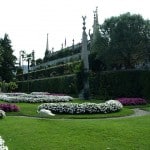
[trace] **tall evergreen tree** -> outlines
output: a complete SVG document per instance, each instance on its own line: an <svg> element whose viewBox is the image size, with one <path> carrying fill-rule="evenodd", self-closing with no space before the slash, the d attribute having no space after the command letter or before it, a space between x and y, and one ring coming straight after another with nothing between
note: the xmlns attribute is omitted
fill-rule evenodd
<svg viewBox="0 0 150 150"><path fill-rule="evenodd" d="M5 34L3 39L0 39L0 45L2 49L2 59L0 69L0 75L3 81L4 79L7 83L8 82L12 81L13 77L13 71L15 68L16 57L13 54L12 45L11 47L11 42L7 34Z"/></svg>

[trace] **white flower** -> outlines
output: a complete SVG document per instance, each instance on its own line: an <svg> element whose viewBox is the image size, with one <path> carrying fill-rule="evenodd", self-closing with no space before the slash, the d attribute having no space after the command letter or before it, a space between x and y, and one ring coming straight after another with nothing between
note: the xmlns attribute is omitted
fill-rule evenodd
<svg viewBox="0 0 150 150"><path fill-rule="evenodd" d="M56 113L60 113L75 114L92 113L107 113L119 111L123 107L121 103L117 101L113 100L109 100L111 101L106 101L108 102L98 104L94 103L84 103L80 104L76 103L48 103L40 104L42 105L38 106L38 110L45 109L51 110L52 112Z"/></svg>
<svg viewBox="0 0 150 150"><path fill-rule="evenodd" d="M3 140L1 136L0 137L0 150L8 150L8 147L4 145L5 141Z"/></svg>
<svg viewBox="0 0 150 150"><path fill-rule="evenodd" d="M36 92L35 93L34 92L31 94L24 94L26 93L18 94L9 94L11 93L7 94L8 93L2 94L0 95L0 99L4 100L2 101L11 102L20 102L35 103L39 103L43 102L47 103L56 102L68 102L73 100L74 99L70 96L63 96L53 95L39 94L39 93L44 93L42 92L37 92L38 93L38 94L35 94Z"/></svg>
<svg viewBox="0 0 150 150"><path fill-rule="evenodd" d="M0 118L2 119L6 116L5 111L1 110L0 111Z"/></svg>

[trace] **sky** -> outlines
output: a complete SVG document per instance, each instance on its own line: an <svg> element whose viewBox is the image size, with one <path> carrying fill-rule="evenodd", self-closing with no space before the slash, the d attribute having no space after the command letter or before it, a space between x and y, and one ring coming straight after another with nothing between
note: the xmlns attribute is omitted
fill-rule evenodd
<svg viewBox="0 0 150 150"><path fill-rule="evenodd" d="M150 19L150 0L0 0L0 38L3 38L5 33L7 33L12 43L11 44L14 51L14 55L19 58L19 51L24 50L29 55L34 49L35 53L35 59L43 58L46 48L46 42L47 32L49 35L49 49L54 48L54 51L60 50L62 43L64 44L66 38L66 45L71 47L73 38L75 43L81 42L82 34L82 16L87 16L86 22L87 32L90 28L92 31L93 19L93 12L98 6L99 22L101 25L104 21L104 20L113 16L118 16L124 13L129 12L132 14L138 14L142 15L144 19Z"/></svg>

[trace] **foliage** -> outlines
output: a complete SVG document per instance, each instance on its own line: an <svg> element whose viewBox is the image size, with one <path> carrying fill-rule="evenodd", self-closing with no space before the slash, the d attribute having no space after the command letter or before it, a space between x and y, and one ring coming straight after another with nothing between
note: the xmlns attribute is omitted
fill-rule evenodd
<svg viewBox="0 0 150 150"><path fill-rule="evenodd" d="M19 107L14 104L2 103L0 105L0 109L6 112L17 112L21 109Z"/></svg>
<svg viewBox="0 0 150 150"><path fill-rule="evenodd" d="M122 103L122 105L143 105L147 104L146 100L141 98L117 98L118 101Z"/></svg>
<svg viewBox="0 0 150 150"><path fill-rule="evenodd" d="M138 70L128 70L124 71L116 71L104 72L100 74L98 74L94 77L92 77L91 82L91 93L97 94L102 98L104 99L122 97L143 97L148 99L150 96L149 94L150 92L149 84L150 80L150 71Z"/></svg>
<svg viewBox="0 0 150 150"><path fill-rule="evenodd" d="M36 60L36 65L42 64L43 62L43 60L39 58L39 59Z"/></svg>
<svg viewBox="0 0 150 150"><path fill-rule="evenodd" d="M6 80L4 81L8 82L12 81L14 75L13 74L13 70L15 70L15 64L16 58L13 54L12 45L11 47L11 42L7 34L5 34L4 39L0 39L0 45L2 49L2 60L0 68L0 72L2 80Z"/></svg>
<svg viewBox="0 0 150 150"><path fill-rule="evenodd" d="M74 74L75 73L80 69L81 63L80 61L76 61L72 63L62 64L56 66L50 67L43 69L30 72L31 73L17 75L17 79L20 81L23 80L34 79L43 78L50 77L54 77L62 75Z"/></svg>
<svg viewBox="0 0 150 150"><path fill-rule="evenodd" d="M34 80L23 81L19 81L17 82L18 86L18 91L21 92L44 92L46 91L50 93L59 93L70 94L74 93L72 94L77 94L78 90L77 92L76 82L77 80L75 75L73 73L72 75L60 76L56 77L46 78Z"/></svg>
<svg viewBox="0 0 150 150"><path fill-rule="evenodd" d="M14 82L10 82L8 83L4 82L0 82L0 85L2 92L11 92L18 88L18 85Z"/></svg>
<svg viewBox="0 0 150 150"><path fill-rule="evenodd" d="M51 52L47 50L45 51L45 55L43 61L46 62L58 59L68 56L69 56L79 53L81 49L81 45L80 47L76 47L72 48L74 47L65 48L55 52L51 53Z"/></svg>
<svg viewBox="0 0 150 150"><path fill-rule="evenodd" d="M106 55L106 51L108 46L108 39L102 35L100 31L98 29L97 32L95 34L95 38L91 40L90 49L91 52L89 56L89 65L91 70L95 72L102 71L104 71L106 68L106 64L105 66L106 62L104 61L106 61L104 56Z"/></svg>
<svg viewBox="0 0 150 150"><path fill-rule="evenodd" d="M23 69L21 67L17 67L16 70L16 72L17 70L16 75L23 74Z"/></svg>
<svg viewBox="0 0 150 150"><path fill-rule="evenodd" d="M110 19L106 19L101 27L101 30L104 36L108 38L109 42L109 46L107 50L107 54L105 55L106 61L108 66L112 68L120 69L124 66L126 69L133 68L137 64L145 62L149 60L150 54L149 50L150 42L150 21L148 20L144 20L141 15L131 15L130 13L126 13L121 15L117 17L111 17Z"/></svg>
<svg viewBox="0 0 150 150"><path fill-rule="evenodd" d="M76 114L87 114L91 113L89 114L96 113L108 113L115 112L121 110L123 106L122 105L119 101L111 100L108 101L104 103L98 103L100 104L92 103L84 103L80 104L76 103L49 103L41 104L38 108L38 110L40 110L44 108L45 109L47 109L53 112L54 113L59 113Z"/></svg>

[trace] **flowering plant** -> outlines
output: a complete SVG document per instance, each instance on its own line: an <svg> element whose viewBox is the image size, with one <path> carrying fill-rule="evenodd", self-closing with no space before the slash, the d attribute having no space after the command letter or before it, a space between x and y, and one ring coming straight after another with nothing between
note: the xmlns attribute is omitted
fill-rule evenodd
<svg viewBox="0 0 150 150"><path fill-rule="evenodd" d="M6 115L4 111L2 110L0 110L0 119L3 119Z"/></svg>
<svg viewBox="0 0 150 150"><path fill-rule="evenodd" d="M122 105L119 101L113 100L109 100L111 101L106 101L108 102L98 104L94 103L84 103L80 104L76 103L46 103L42 104L39 106L38 107L38 112L41 109L47 109L53 112L54 113L58 113L75 114L86 114L84 113L88 114L91 113L89 114L96 113L106 113L115 112L120 110L124 107Z"/></svg>
<svg viewBox="0 0 150 150"><path fill-rule="evenodd" d="M0 150L8 150L8 147L4 145L5 141L3 140L1 136L0 137Z"/></svg>
<svg viewBox="0 0 150 150"><path fill-rule="evenodd" d="M11 102L15 102L13 103L20 102L35 103L41 103L46 102L44 103L53 102L67 102L72 100L74 99L70 96L65 95L63 96L54 95L40 94L42 93L38 94L37 93L35 94L36 93L28 94L12 94L12 96L9 92L9 94L5 93L6 94L1 94L0 97L0 99L4 100L2 101Z"/></svg>
<svg viewBox="0 0 150 150"><path fill-rule="evenodd" d="M0 104L0 109L5 111L6 112L17 112L21 109L17 106L12 104L2 103L4 104Z"/></svg>
<svg viewBox="0 0 150 150"><path fill-rule="evenodd" d="M147 104L146 100L141 98L118 98L117 100L123 104L124 105L140 105Z"/></svg>

